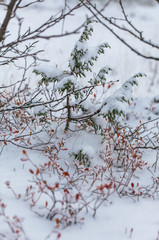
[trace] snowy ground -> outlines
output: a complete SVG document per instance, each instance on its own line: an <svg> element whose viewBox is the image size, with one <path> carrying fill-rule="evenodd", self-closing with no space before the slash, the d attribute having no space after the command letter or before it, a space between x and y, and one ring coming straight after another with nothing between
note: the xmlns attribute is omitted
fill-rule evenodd
<svg viewBox="0 0 159 240"><path fill-rule="evenodd" d="M146 199L134 200L130 198L119 198L118 194L113 194L106 203L100 207L95 218L86 213L84 224L71 226L63 230L59 229L62 235L60 239L65 240L81 239L85 240L89 239L94 240L124 240L128 239L141 240L155 240L159 239L159 200ZM19 160L23 157L22 150L8 144L3 150L0 156L0 198L7 206L6 211L7 215L12 216L16 215L24 219L23 224L24 229L29 239L33 240L56 239L57 233L55 232L47 239L48 234L52 232L54 225L51 221L40 217L30 210L27 203L21 199L17 200L14 195L7 187L5 182L10 181L12 187L17 194L23 195L27 186L28 186L30 177L29 171L30 167L29 163L24 163ZM108 65L112 67L114 71L112 77L114 79L119 79L118 88L126 80L130 77L139 72L144 72L147 76L147 78L142 79L135 91L136 96L144 97L157 95L159 86L159 65L155 62L142 59L131 52L117 40L99 24L95 24L93 38L89 44L95 45L106 41L111 45L111 49L106 51L106 55L101 57L95 68L95 72L100 66ZM145 35L151 37L154 42L159 42L159 14L158 16L159 6L152 7L146 6L131 5L127 10L136 24L145 31ZM56 39L45 42L41 42L38 47L46 50L40 56L50 60L50 64L55 64L60 68L65 69L67 65L67 61L73 46L78 38L78 36L70 36L66 38ZM37 8L24 13L24 15L27 19L27 25L36 25L41 19L41 13L46 18L48 13L56 7L49 2L45 8L39 9L34 20L30 17L37 13ZM4 83L16 80L18 76L14 66L1 67L1 81ZM66 26L72 26L81 22L87 12L81 11L74 17L74 22L70 21L66 22ZM35 163L39 161L43 162L44 157L43 153L28 151L29 156ZM156 157L154 153L150 151L145 154L145 158L149 164L154 162ZM2 217L0 219L0 240L6 239L1 234L5 234L6 228ZM118 9L114 4L106 10L109 15L118 15ZM29 77L34 86L36 79L30 71ZM147 179L149 175L140 176L143 182L150 182ZM140 46L143 52L147 52L148 50ZM154 175L157 177L159 168ZM8 235L8 240L13 240ZM12 27L14 33L14 24ZM19 238L23 240L26 238Z"/></svg>

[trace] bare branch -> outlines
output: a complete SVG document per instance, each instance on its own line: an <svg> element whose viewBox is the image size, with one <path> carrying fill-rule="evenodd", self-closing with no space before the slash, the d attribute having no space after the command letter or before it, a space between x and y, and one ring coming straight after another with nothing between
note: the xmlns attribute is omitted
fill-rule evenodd
<svg viewBox="0 0 159 240"><path fill-rule="evenodd" d="M119 2L124 18L125 19L120 19L113 17L108 18L98 9L97 9L96 5L87 0L87 3L84 3L84 1L81 1L86 8L90 11L95 18L100 23L106 28L118 39L132 51L138 55L146 59L150 59L152 60L159 61L159 58L156 56L151 55L149 56L139 51L141 50L136 49L130 44L122 37L118 34L116 30L110 27L109 25L111 25L117 29L124 31L130 34L130 35L138 40L144 44L148 45L153 48L159 49L159 45L154 43L150 40L147 40L147 39L143 37L143 31L138 30L132 23L129 19L126 13L123 5L122 0L119 0ZM116 22L119 21L117 22L121 21L127 23L130 28L129 28L126 26L121 25Z"/></svg>
<svg viewBox="0 0 159 240"><path fill-rule="evenodd" d="M13 10L17 1L18 0L11 0L9 5L7 6L8 8L5 18L0 29L0 42L4 40L5 32L6 34L7 27L12 17Z"/></svg>
<svg viewBox="0 0 159 240"><path fill-rule="evenodd" d="M65 11L63 10L53 16L51 16L44 22L39 26L32 31L30 27L24 32L22 32L23 19L17 16L17 11L22 9L27 8L34 4L44 2L44 0L38 0L32 1L27 4L23 5L21 0L11 0L7 6L7 10L5 18L0 29L0 43L1 41L0 50L0 59L1 57L0 65L4 65L10 63L8 62L13 62L18 59L26 57L27 55L35 58L40 51L32 51L38 39L43 39L48 40L52 38L56 38L63 37L74 34L78 34L80 30L85 24L87 20L84 20L82 24L74 28L73 30L69 31L63 29L62 33L52 34L45 34L45 32L54 27L65 19L69 16L73 16L75 11L83 6L82 2L77 4L70 9L66 3L65 5ZM8 41L10 34L8 30L8 23L13 19L17 19L18 22L17 27L18 25L17 35L14 40ZM22 43L26 43L24 51L19 50Z"/></svg>

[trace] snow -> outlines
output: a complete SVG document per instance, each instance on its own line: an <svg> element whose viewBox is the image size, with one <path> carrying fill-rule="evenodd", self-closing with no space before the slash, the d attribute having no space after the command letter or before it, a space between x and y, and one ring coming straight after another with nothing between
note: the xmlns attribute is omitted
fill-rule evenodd
<svg viewBox="0 0 159 240"><path fill-rule="evenodd" d="M77 85L78 86L79 85L76 80L76 78L72 75L73 76L68 76L64 77L61 81L56 84L55 89L62 89L63 86L68 84L69 82L75 85L76 86Z"/></svg>
<svg viewBox="0 0 159 240"><path fill-rule="evenodd" d="M43 66L36 67L35 70L36 71L43 74L48 77L51 78L56 78L61 76L62 74L63 76L63 71L59 69L55 66L51 66L45 65L47 66L41 65Z"/></svg>
<svg viewBox="0 0 159 240"><path fill-rule="evenodd" d="M70 229L64 234L62 239L70 238L71 240L78 236L80 240L81 238L87 240L88 238L94 240L99 239L103 239L108 238L112 240L122 239L124 240L129 239L133 239L138 240L143 239L147 240L154 239L158 236L158 201L148 200L144 200L141 202L130 202L126 200L124 202L119 199L118 198L118 202L114 201L113 203L103 207L99 208L99 216L94 219L88 219L86 225L76 228L75 226L73 230ZM133 229L132 236L131 235L131 229Z"/></svg>
<svg viewBox="0 0 159 240"><path fill-rule="evenodd" d="M40 216L30 209L29 203L24 200L25 191L28 186L34 182L28 170L33 167L30 161L20 161L25 157L21 149L14 145L8 144L3 148L3 142L0 142L0 147L2 151L0 155L0 199L7 205L6 210L7 215L11 217L15 215L23 219L23 226L29 240L36 240L57 239L58 230L62 234L60 239L65 240L81 239L86 240L103 240L107 239L112 240L124 240L128 239L139 240L153 240L159 238L159 201L157 197L151 198L139 198L119 197L117 193L112 194L104 204L99 208L95 217L90 214L82 213L85 219L82 224L72 225L64 229L59 228L55 228L55 223L45 218ZM111 50L107 51L105 56L101 56L94 70L103 76L103 72L98 72L101 68L108 72L109 68L104 66L109 65L114 71L110 78L120 79L119 84L110 90L110 96L105 95L106 103L101 112L104 114L116 107L129 116L128 123L135 128L138 121L146 121L150 118L153 119L158 117L159 107L157 102L151 100L150 96L158 99L158 65L151 61L146 61L130 52L108 32L104 32L103 28L99 24L95 25L95 30L91 45L98 45L102 42L107 41L111 47ZM42 64L35 69L50 78L58 78L55 89L60 89L62 86L70 81L79 87L74 76L68 77L66 72L62 69L67 69L68 65L68 58L75 43L79 36L69 36L68 38L51 40L46 43L42 41L38 46L45 50L40 57L51 60L51 66L45 66ZM86 134L84 130L78 134L65 136L66 148L70 149L69 153L62 153L60 163L63 167L67 168L64 162L65 159L72 169L73 167L71 153L76 153L81 150L90 157L92 165L103 164L99 154L105 146L102 137L91 132ZM145 31L145 35L149 36L151 31L152 42L159 42L159 35L157 29L159 28L158 15L158 7L138 7L133 4L133 8L128 6L127 9L135 23ZM38 24L40 17L40 12L48 18L48 12L61 8L63 1L54 1L56 6L48 0L41 8L38 8L39 13L38 15L36 7L25 13L29 25L34 25ZM145 170L143 172L138 170L133 180L147 186L151 186L152 177L158 178L158 165L156 171L152 173ZM1 67L1 82L5 85L17 79L17 71L12 65ZM46 157L43 152L27 150L27 153L34 164L41 165L45 163ZM3 234L8 234L7 240L13 240L13 234L10 235L8 228L0 214L0 240L4 240ZM139 79L139 88L132 87L130 83L132 79L125 81L135 74L141 71L145 73L148 77ZM156 159L156 155L155 151L145 151L143 157L144 161L148 162L148 166L152 167ZM86 13L81 9L73 22L71 17L65 24L70 27L81 22ZM135 96L139 96L130 106L125 102L120 101L123 95L127 100ZM118 8L114 5L105 10L111 14L118 14ZM6 181L9 181L16 194L21 194L22 198L18 199L6 185ZM44 109L41 105L34 108L34 114L44 113ZM33 90L36 82L36 77L30 70L28 77L32 79ZM48 173L47 179L53 186L57 179L51 179ZM84 106L89 109L93 106L88 100ZM54 134L55 143L59 138L60 132ZM1 94L0 101L5 104L6 100ZM62 81L58 81L64 73L66 76ZM144 47L139 46L143 51L148 52ZM23 240L28 239L23 236L18 239ZM96 121L102 124L99 116ZM11 26L14 32L14 23ZM86 60L90 60L90 54ZM130 115L131 111L135 115ZM78 42L78 48L81 48ZM33 24L33 17L35 21Z"/></svg>

